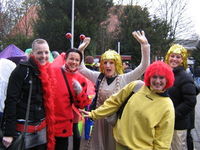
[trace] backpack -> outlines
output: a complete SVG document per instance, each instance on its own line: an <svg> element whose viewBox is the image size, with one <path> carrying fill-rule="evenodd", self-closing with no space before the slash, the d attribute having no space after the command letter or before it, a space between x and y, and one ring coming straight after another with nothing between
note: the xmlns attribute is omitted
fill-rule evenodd
<svg viewBox="0 0 200 150"><path fill-rule="evenodd" d="M95 86L95 93L96 93L94 98L93 99L93 100L89 107L89 111L94 110L96 108L96 104L98 96L98 92L100 84L103 79L104 75L103 73L100 73L97 79Z"/></svg>

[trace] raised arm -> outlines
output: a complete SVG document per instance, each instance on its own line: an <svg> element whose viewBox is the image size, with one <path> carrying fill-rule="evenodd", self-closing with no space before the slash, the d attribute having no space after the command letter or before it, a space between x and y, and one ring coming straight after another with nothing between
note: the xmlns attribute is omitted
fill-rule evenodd
<svg viewBox="0 0 200 150"><path fill-rule="evenodd" d="M133 37L142 45L142 44L146 45L144 44L149 44L147 38L146 39L144 31L139 32L141 31L135 31L133 32L132 33Z"/></svg>
<svg viewBox="0 0 200 150"><path fill-rule="evenodd" d="M79 44L78 50L80 50L84 55L84 51L85 49L89 44L91 40L91 38L90 37L86 37L80 45Z"/></svg>
<svg viewBox="0 0 200 150"><path fill-rule="evenodd" d="M89 79L91 81L94 83L95 83L100 73L101 72L93 71L91 70L86 67L84 63L84 59L83 60L80 65L79 68L79 72ZM84 57L84 52L86 48L89 44L91 40L91 39L90 37L86 37L83 41L79 46L78 49L82 52L83 56L83 59Z"/></svg>
<svg viewBox="0 0 200 150"><path fill-rule="evenodd" d="M104 101L103 105L102 105L96 109L91 111L91 112L86 111L82 110L81 111L84 115L84 117L88 117L94 119L94 120L104 118L107 116L109 116L116 112L124 102L133 90L137 82L138 84L138 86L144 83L141 81L136 81L134 82L130 82L132 83L128 84L118 92L112 95L107 99Z"/></svg>
<svg viewBox="0 0 200 150"><path fill-rule="evenodd" d="M134 80L136 80L140 78L143 74L150 63L150 44L149 44L144 32L145 31L135 31L133 32L132 33L133 37L140 43L141 47L141 51L142 55L140 56L142 56L140 64L132 71L123 75L126 79L126 84Z"/></svg>

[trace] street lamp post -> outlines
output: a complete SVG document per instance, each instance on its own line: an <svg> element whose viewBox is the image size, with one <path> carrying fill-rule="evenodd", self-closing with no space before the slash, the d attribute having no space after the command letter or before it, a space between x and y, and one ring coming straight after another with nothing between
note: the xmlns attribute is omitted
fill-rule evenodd
<svg viewBox="0 0 200 150"><path fill-rule="evenodd" d="M72 13L71 26L71 35L72 33L71 42L71 48L75 47L74 46L74 10L75 0L72 0Z"/></svg>
<svg viewBox="0 0 200 150"><path fill-rule="evenodd" d="M120 42L118 42L118 53L120 56Z"/></svg>

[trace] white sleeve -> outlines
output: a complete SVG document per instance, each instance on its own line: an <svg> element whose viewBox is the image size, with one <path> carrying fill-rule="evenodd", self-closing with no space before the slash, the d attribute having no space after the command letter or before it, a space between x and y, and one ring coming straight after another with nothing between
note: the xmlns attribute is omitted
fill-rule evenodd
<svg viewBox="0 0 200 150"><path fill-rule="evenodd" d="M95 84L98 77L100 73L101 72L91 70L86 67L83 61L82 61L81 65L79 67L79 72L86 77L92 82Z"/></svg>
<svg viewBox="0 0 200 150"><path fill-rule="evenodd" d="M123 76L123 80L124 78L128 84L129 83L135 80L138 80L144 73L147 67L149 66L150 62L150 45L148 44L142 44L141 46L141 50L142 56L140 64L135 69L130 72L126 73L121 76Z"/></svg>

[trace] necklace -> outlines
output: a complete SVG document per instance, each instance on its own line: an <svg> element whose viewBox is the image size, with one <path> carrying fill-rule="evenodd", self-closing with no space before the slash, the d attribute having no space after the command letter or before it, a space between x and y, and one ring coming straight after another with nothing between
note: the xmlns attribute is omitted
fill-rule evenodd
<svg viewBox="0 0 200 150"><path fill-rule="evenodd" d="M108 82L106 80L106 77L104 77L99 87L97 102L97 107L98 107L103 104L104 101L112 95L120 90L120 86L119 77L118 75L113 82L115 82L115 84L113 87L112 83L108 85L110 87L105 88L105 84L107 84L104 82Z"/></svg>

